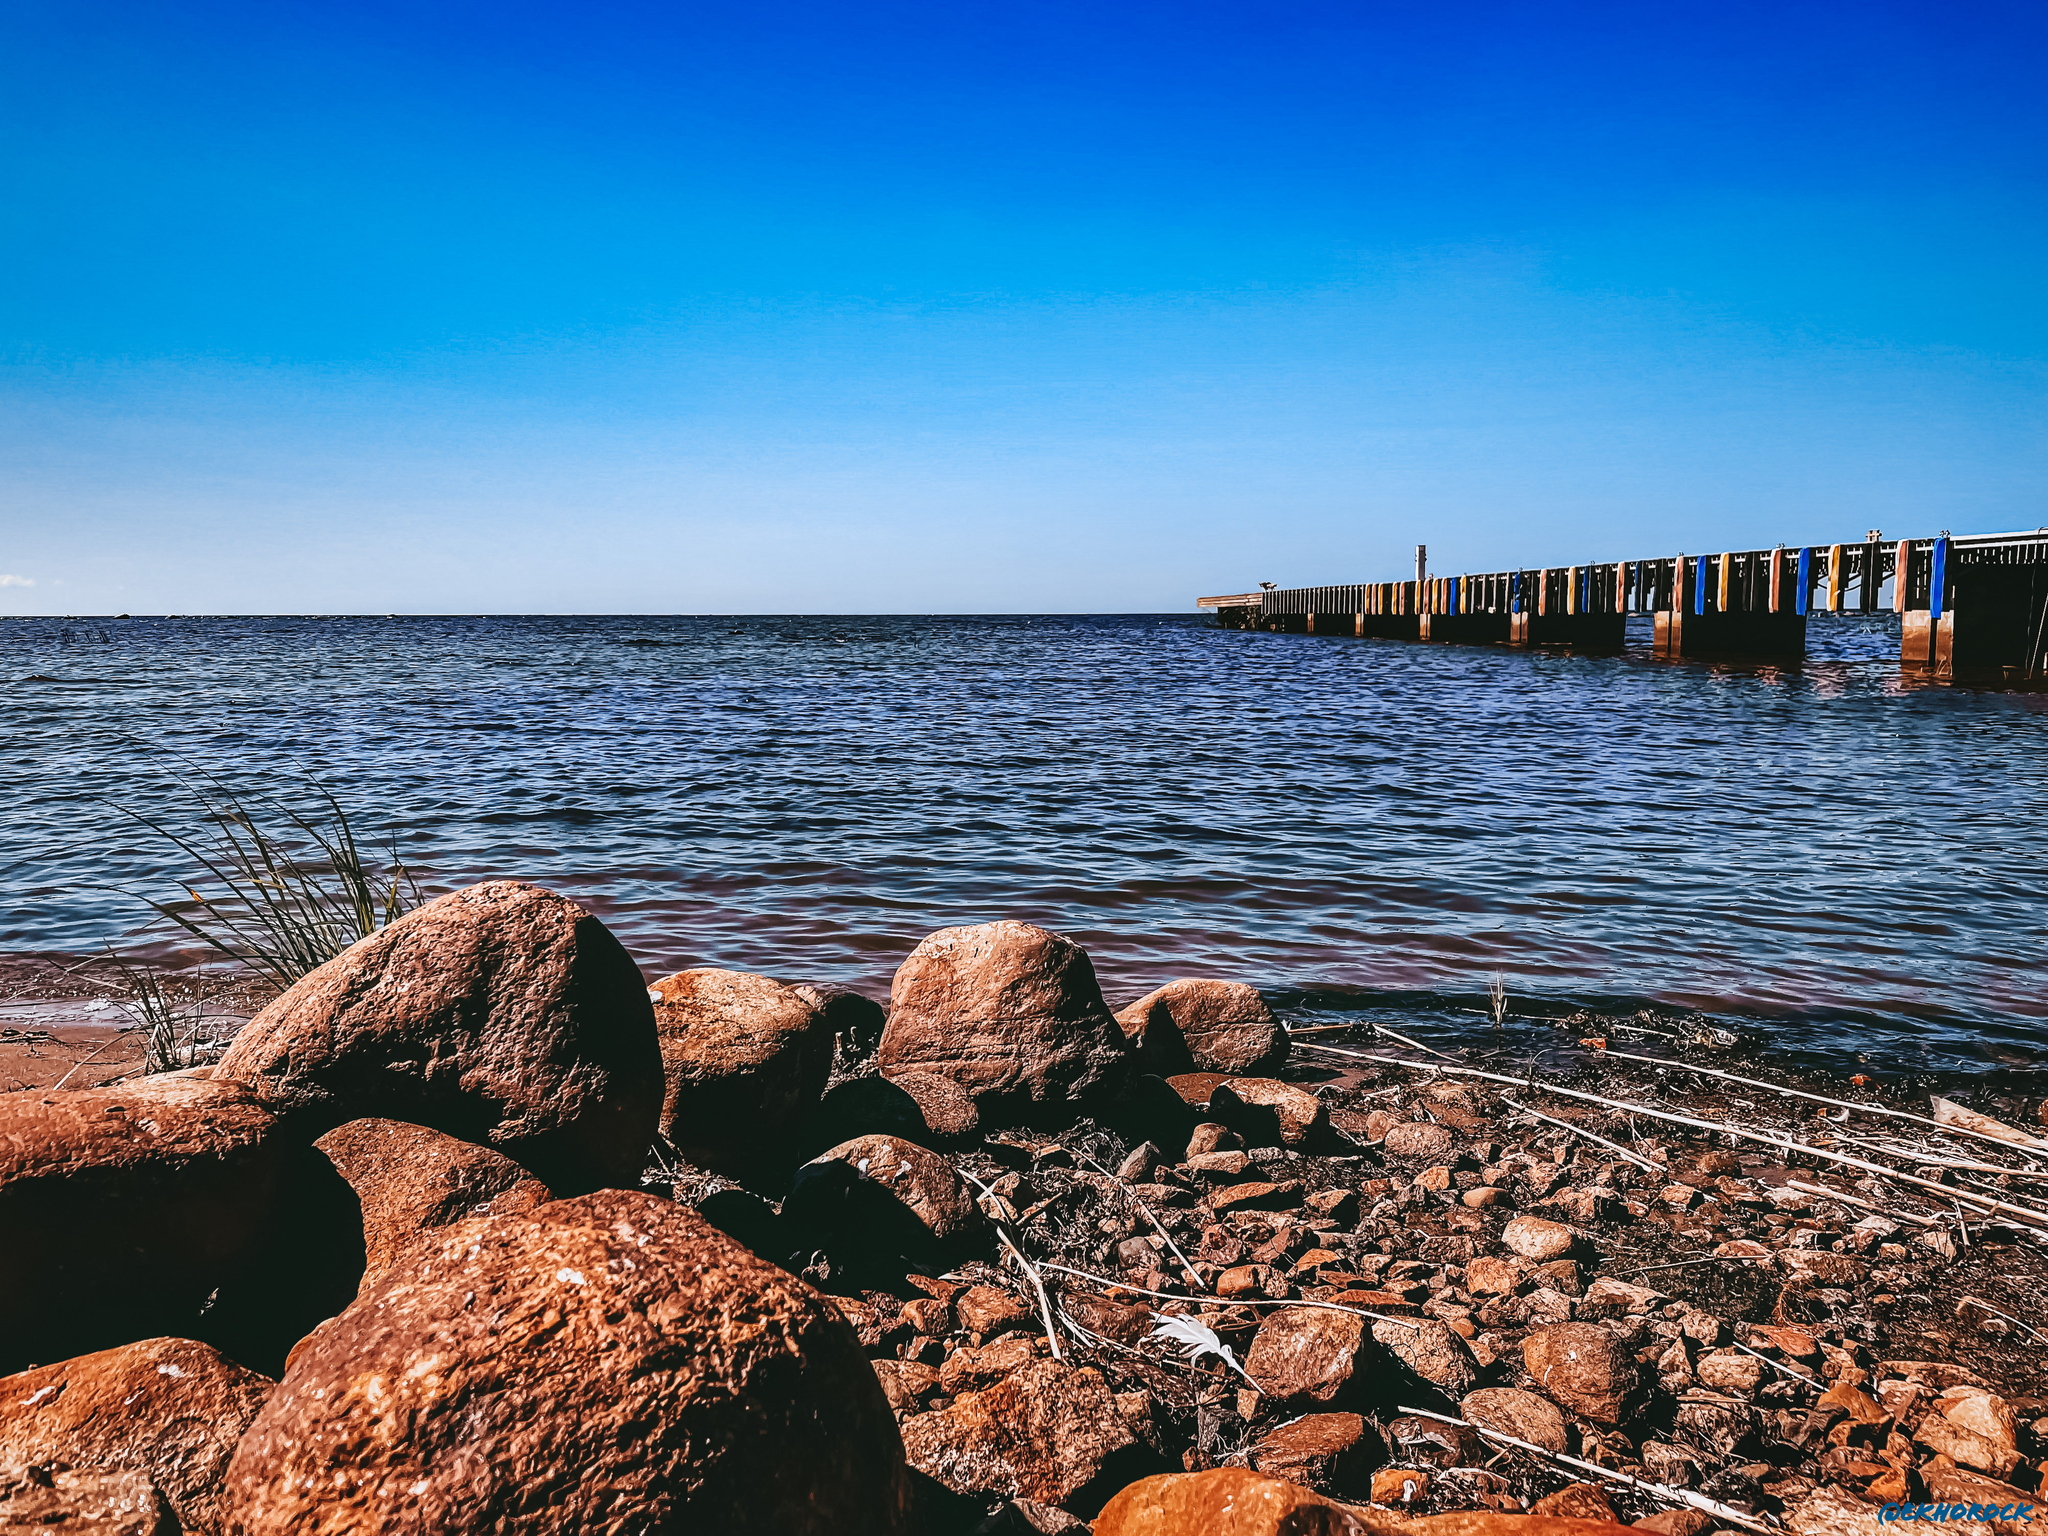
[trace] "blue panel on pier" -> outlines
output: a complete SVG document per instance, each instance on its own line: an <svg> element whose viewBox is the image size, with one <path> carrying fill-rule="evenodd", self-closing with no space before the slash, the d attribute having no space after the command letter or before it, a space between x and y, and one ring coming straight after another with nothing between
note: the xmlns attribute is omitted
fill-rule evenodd
<svg viewBox="0 0 2048 1536"><path fill-rule="evenodd" d="M1944 611L1944 595L1946 571L1950 540L1944 536L1934 540L1930 587L1930 610L1932 618L1938 620Z"/></svg>
<svg viewBox="0 0 2048 1536"><path fill-rule="evenodd" d="M1808 613L1811 588L1811 574L1814 550L1809 547L1802 547L1798 555L1795 597L1795 612L1803 617Z"/></svg>

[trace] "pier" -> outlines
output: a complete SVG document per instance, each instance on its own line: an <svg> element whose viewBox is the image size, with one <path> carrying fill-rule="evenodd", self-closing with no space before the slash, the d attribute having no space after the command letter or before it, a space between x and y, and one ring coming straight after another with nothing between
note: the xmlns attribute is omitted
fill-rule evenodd
<svg viewBox="0 0 2048 1536"><path fill-rule="evenodd" d="M1863 542L1670 556L1558 567L1430 576L1425 547L1418 547L1414 580L1260 590L1197 599L1228 628L1444 643L1566 647L1588 651L1621 651L1630 614L1651 616L1653 652L1663 658L1794 659L1804 656L1809 619L1890 611L1901 616L1901 666L1939 678L2015 683L2048 679L2048 528L2013 533L1889 540L1874 531Z"/></svg>

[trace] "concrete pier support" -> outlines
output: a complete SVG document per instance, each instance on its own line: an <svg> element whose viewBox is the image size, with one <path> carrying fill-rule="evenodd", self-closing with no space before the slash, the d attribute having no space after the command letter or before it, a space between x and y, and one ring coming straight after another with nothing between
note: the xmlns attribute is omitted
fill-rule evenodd
<svg viewBox="0 0 2048 1536"><path fill-rule="evenodd" d="M1417 638L1442 643L1465 644L1509 644L1511 616L1507 614L1484 613L1420 614Z"/></svg>
<svg viewBox="0 0 2048 1536"><path fill-rule="evenodd" d="M1686 612L1661 609L1654 615L1654 653L1661 657L1741 657L1795 659L1805 655L1806 615L1792 612Z"/></svg>
<svg viewBox="0 0 2048 1536"><path fill-rule="evenodd" d="M1626 615L1621 613L1537 613L1523 612L1508 616L1509 630L1508 643L1520 646L1555 646L1594 652L1621 652L1624 648Z"/></svg>

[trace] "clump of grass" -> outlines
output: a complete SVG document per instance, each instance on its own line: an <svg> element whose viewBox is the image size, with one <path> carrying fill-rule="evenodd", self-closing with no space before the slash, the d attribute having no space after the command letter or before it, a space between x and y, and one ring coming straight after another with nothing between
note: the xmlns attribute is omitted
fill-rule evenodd
<svg viewBox="0 0 2048 1536"><path fill-rule="evenodd" d="M183 781L197 802L205 831L186 835L131 809L128 814L191 858L204 874L185 883L189 904L144 900L154 911L239 968L256 973L282 992L314 969L418 905L422 898L414 877L391 846L384 860L367 853L347 813L328 788L309 776L304 781L315 807L307 813L271 800L244 800L214 780L205 784Z"/></svg>
<svg viewBox="0 0 2048 1536"><path fill-rule="evenodd" d="M134 1022L130 1027L142 1035L144 1074L183 1070L200 1064L215 1042L201 1037L207 1000L203 985L190 1004L181 1004L164 985L163 974L151 965L126 959L108 945L106 955L120 977L125 995L115 1001Z"/></svg>
<svg viewBox="0 0 2048 1536"><path fill-rule="evenodd" d="M1488 994L1490 1010L1497 1029L1503 1029L1508 1009L1508 993L1504 973L1496 972L1492 977Z"/></svg>

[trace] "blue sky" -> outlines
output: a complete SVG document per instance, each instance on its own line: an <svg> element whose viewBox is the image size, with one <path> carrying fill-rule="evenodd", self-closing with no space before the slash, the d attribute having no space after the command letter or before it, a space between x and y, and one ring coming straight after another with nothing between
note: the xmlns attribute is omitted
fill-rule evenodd
<svg viewBox="0 0 2048 1536"><path fill-rule="evenodd" d="M2038 5L437 6L28 3L0 14L0 612L1163 610L1267 578L1287 584L1397 577L1420 539L1447 570L2045 522L2044 13Z"/></svg>

